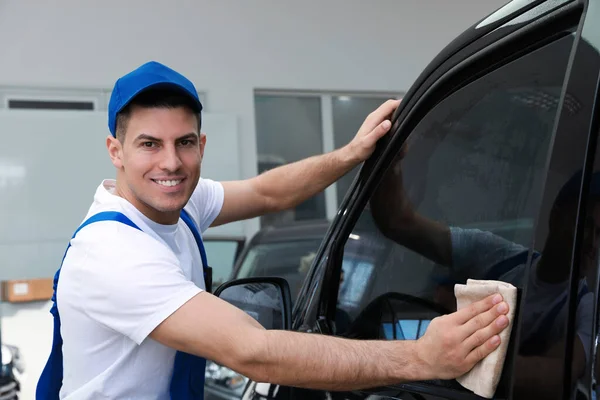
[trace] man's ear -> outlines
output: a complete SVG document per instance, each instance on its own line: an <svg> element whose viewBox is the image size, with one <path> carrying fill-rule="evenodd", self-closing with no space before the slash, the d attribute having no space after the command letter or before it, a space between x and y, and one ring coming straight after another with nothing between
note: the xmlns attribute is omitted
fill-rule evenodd
<svg viewBox="0 0 600 400"><path fill-rule="evenodd" d="M123 167L122 156L122 145L120 141L111 135L109 135L106 140L107 149L112 162L115 167L119 169Z"/></svg>
<svg viewBox="0 0 600 400"><path fill-rule="evenodd" d="M206 143L206 134L204 133L200 133L200 152L202 159L204 155L204 151Z"/></svg>

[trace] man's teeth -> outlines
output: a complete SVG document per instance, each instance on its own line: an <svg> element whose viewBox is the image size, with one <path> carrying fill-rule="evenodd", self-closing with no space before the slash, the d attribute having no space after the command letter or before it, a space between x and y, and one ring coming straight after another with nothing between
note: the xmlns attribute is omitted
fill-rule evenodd
<svg viewBox="0 0 600 400"><path fill-rule="evenodd" d="M181 184L181 180L155 180L155 182L161 185L166 186L174 186L179 184L180 182Z"/></svg>

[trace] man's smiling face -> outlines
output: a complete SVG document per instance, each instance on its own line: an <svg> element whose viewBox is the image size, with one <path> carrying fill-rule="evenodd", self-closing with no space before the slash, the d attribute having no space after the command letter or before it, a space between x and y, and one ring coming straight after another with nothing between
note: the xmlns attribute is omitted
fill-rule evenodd
<svg viewBox="0 0 600 400"><path fill-rule="evenodd" d="M191 196L199 180L206 137L199 132L198 116L185 107L165 108L144 108L134 105L130 111L123 141L110 137L107 143L111 159L117 170L117 194L126 199L145 215L157 223L172 224L178 220L180 212Z"/></svg>

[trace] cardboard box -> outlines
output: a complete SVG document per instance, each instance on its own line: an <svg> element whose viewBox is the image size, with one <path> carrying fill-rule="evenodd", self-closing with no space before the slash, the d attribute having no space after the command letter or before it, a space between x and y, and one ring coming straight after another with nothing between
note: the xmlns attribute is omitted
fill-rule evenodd
<svg viewBox="0 0 600 400"><path fill-rule="evenodd" d="M46 278L44 279L14 280L2 281L2 301L14 303L24 302L43 301L51 299L53 292L53 278Z"/></svg>

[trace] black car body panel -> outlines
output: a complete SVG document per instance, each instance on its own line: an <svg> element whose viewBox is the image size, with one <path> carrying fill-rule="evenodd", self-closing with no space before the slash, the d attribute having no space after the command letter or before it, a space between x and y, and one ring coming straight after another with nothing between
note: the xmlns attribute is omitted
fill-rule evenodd
<svg viewBox="0 0 600 400"><path fill-rule="evenodd" d="M401 148L425 120L438 134L436 141L448 132L462 132L466 142L450 142L446 147L453 145L468 147L468 140L493 150L494 146L477 137L479 128L486 128L486 121L503 121L499 116L506 112L506 120L529 117L528 113L511 114L511 110L487 108L498 115L470 116L471 126L460 126L471 105L469 96L477 94L476 89L493 94L498 87L515 102L531 105L531 115L545 116L530 123L524 133L536 133L536 123L543 132L543 141L532 145L536 160L524 159L515 170L534 162L536 175L531 180L527 202L517 203L530 213L524 230L509 228L510 241L521 235L527 238L528 246L525 271L533 270L534 260L549 241L549 218L554 218L558 195L569 181L579 173L581 183L575 187L577 211L560 217L573 229L573 235L564 238L555 254L568 270L565 317L557 326L556 342L542 352L536 365L529 363L532 351L527 345L531 329L525 322L536 311L534 299L528 296L528 289L534 286L534 275L524 274L519 278L520 300L502 377L495 396L500 399L542 399L595 398L597 370L596 352L598 329L598 262L591 271L585 258L592 253L586 240L591 211L587 208L597 196L592 185L592 172L600 170L600 147L598 141L600 110L598 99L600 72L600 1L547 0L543 1L514 1L475 24L447 46L419 76L392 117L392 131L379 144L374 154L364 165L347 194L321 245L294 307L292 326L294 330L331 335L336 334L335 320L338 303L340 273L347 258L350 239L375 230L364 217L372 212L369 201L375 190L389 174ZM325 392L267 385L250 382L242 399L395 399L480 399L454 381L430 382L415 382L355 392ZM582 273L587 279L587 301L593 308L593 321L586 320L589 336L581 336L579 308L582 297L580 290ZM418 175L420 162L425 168L430 158L439 157L440 151L423 139L414 147L422 149L420 160L408 159ZM438 121L425 119L449 102L459 102ZM516 155L510 153L495 155L498 165ZM482 222L476 229L487 229L487 217L476 215L473 219ZM544 381L534 374L545 367L549 372ZM376 267L382 263L381 252L377 250L378 257L371 261ZM578 336L585 349L585 358L575 343ZM530 61L540 63L538 76ZM444 191L436 195L442 206ZM364 293L379 293L369 286ZM481 97L493 105L494 97ZM434 184L445 182L442 174ZM419 200L428 194L416 193ZM410 262L425 264L413 257ZM528 85L532 88L529 92L521 90ZM398 274L392 270L378 273ZM519 222L510 220L510 224L517 226Z"/></svg>

